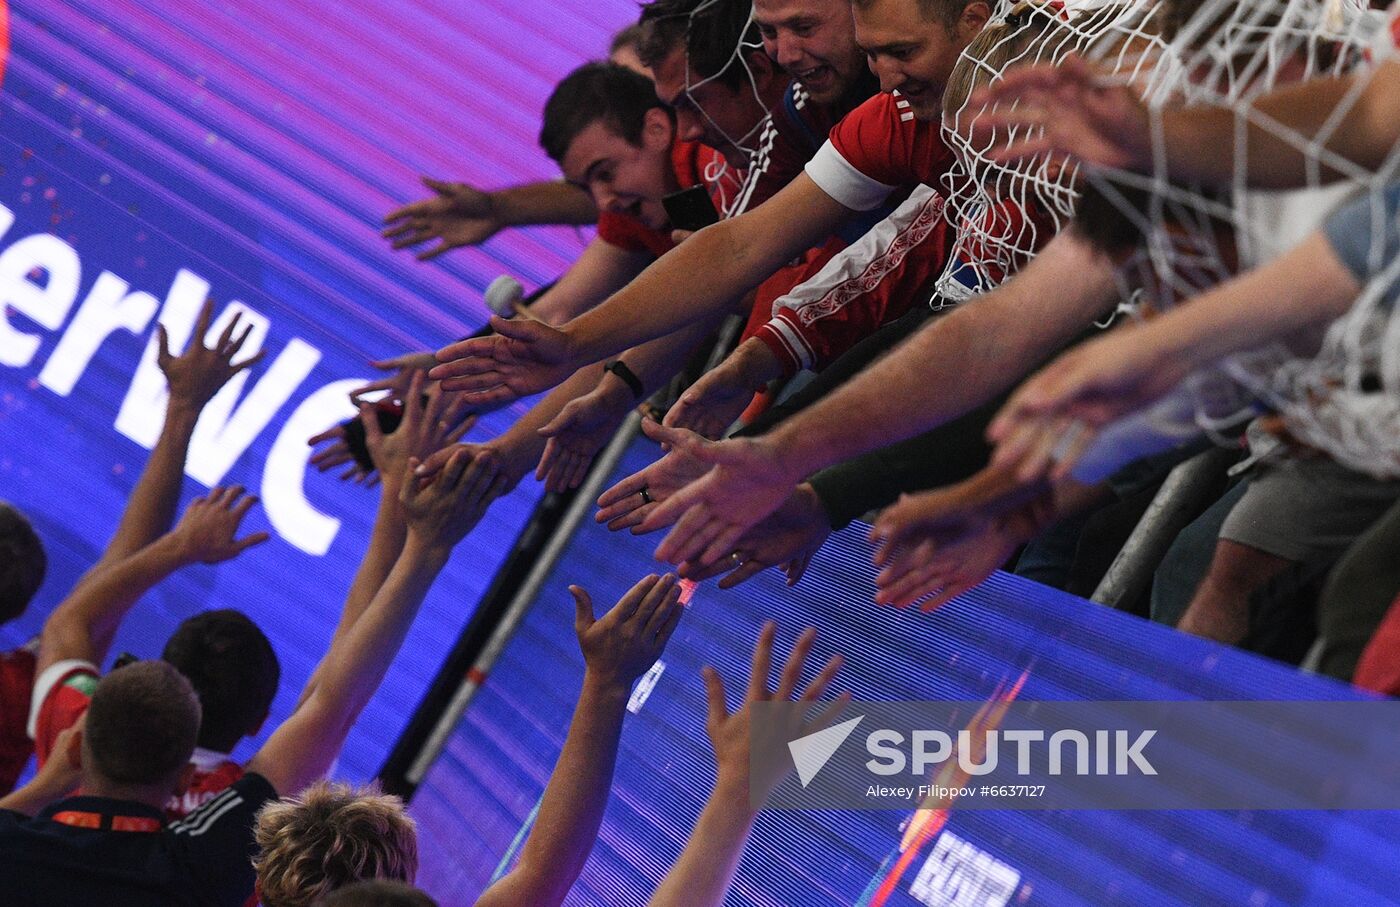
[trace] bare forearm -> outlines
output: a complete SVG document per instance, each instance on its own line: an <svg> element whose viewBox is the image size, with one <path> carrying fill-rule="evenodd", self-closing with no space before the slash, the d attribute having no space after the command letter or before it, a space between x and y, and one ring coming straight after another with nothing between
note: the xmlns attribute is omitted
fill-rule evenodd
<svg viewBox="0 0 1400 907"><path fill-rule="evenodd" d="M824 399L781 424L762 441L781 453L790 473L801 478L827 466L926 432L991 400L1083 330L1118 298L1111 265L1079 240L1062 233L1014 279L986 296L964 303L957 310L924 326L908 340Z"/></svg>
<svg viewBox="0 0 1400 907"><path fill-rule="evenodd" d="M172 400L167 411L162 431L131 494L116 531L100 559L79 582L86 582L96 572L131 555L169 531L173 524L179 501L188 449L200 410Z"/></svg>
<svg viewBox="0 0 1400 907"><path fill-rule="evenodd" d="M52 803L68 795L71 791L71 785L65 784L57 785L40 773L23 786L0 798L0 809L15 811L33 817ZM64 754L56 753L53 758L65 758Z"/></svg>
<svg viewBox="0 0 1400 907"><path fill-rule="evenodd" d="M382 482L380 501L368 549L354 577L331 642L332 647L349 631L362 616L385 581L402 551L406 535L406 526L398 499L400 486L399 480L386 476ZM323 660L308 681L298 701L298 708L311 695L319 684L327 665Z"/></svg>
<svg viewBox="0 0 1400 907"><path fill-rule="evenodd" d="M544 907L561 903L581 871L595 841L608 800L629 689L587 673L566 739L542 798L537 819L523 847L518 866L484 894L476 907L527 903Z"/></svg>
<svg viewBox="0 0 1400 907"><path fill-rule="evenodd" d="M1225 186L1233 177L1236 158L1245 153L1248 181L1255 186L1267 188L1296 188L1308 183L1311 159L1317 163L1311 144L1341 105L1350 104L1342 118L1327 133L1324 148L1363 171L1373 171L1380 166L1400 135L1400 64L1386 63L1361 87L1352 104L1347 99L1356 84L1354 78L1320 79L1281 88L1260 98L1254 105L1243 149L1236 149L1235 113L1227 108L1193 108L1170 110L1164 114L1163 126L1168 158L1177 179ZM1318 176L1332 181L1345 175L1324 162ZM1282 130L1294 137L1290 142L1276 134Z"/></svg>
<svg viewBox="0 0 1400 907"><path fill-rule="evenodd" d="M1155 363L1170 364L1182 374L1204 367L1233 352L1286 337L1302 329L1342 316L1355 300L1362 288L1321 233L1315 233L1289 253L1214 289L1139 328L1134 338L1144 353L1147 368Z"/></svg>
<svg viewBox="0 0 1400 907"><path fill-rule="evenodd" d="M738 866L756 815L749 807L749 793L746 785L720 778L693 829L684 850L649 902L649 907L715 907L721 905Z"/></svg>
<svg viewBox="0 0 1400 907"><path fill-rule="evenodd" d="M263 775L281 795L295 794L328 769L350 729L384 677L399 649L429 588L447 561L450 549L426 543L410 532L397 562L359 621L330 647L313 676L320 679L293 714L273 734L248 764L248 770Z"/></svg>
<svg viewBox="0 0 1400 907"><path fill-rule="evenodd" d="M41 634L39 670L63 659L81 659L96 662L104 657L123 618L142 595L168 575L189 562L177 539L170 533L128 557L111 565L74 589L49 617Z"/></svg>
<svg viewBox="0 0 1400 907"><path fill-rule="evenodd" d="M588 193L562 180L553 180L526 184L490 192L492 212L503 225L514 226L546 224L590 225L596 222L598 215L597 209Z"/></svg>

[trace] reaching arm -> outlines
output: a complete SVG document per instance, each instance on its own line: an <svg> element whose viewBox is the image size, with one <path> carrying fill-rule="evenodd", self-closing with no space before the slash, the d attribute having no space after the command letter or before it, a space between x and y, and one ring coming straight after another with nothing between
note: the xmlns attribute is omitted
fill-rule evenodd
<svg viewBox="0 0 1400 907"><path fill-rule="evenodd" d="M1377 171L1400 138L1400 61L1388 60L1366 75L1316 79L1279 88L1256 99L1250 106L1243 148L1237 148L1237 112L1227 107L1168 107L1160 112L1167 174L1177 181L1229 185L1238 159L1244 161L1249 184L1264 188L1294 188L1306 185L1311 173L1310 161L1321 166L1317 174L1325 181ZM1006 105L979 118L973 130L980 139L1002 135L992 155L999 161L1014 161L1046 153L1068 153L1091 164L1149 172L1154 165L1149 111L1131 87L1105 82L1085 61L1073 56L1055 66L1025 67L1008 71L1004 78L978 93L969 104L978 105L1018 99L1029 102L1010 109ZM1011 133L1011 126L1044 126L1044 131ZM1327 154L1319 161L1314 143L1319 141Z"/></svg>
<svg viewBox="0 0 1400 907"><path fill-rule="evenodd" d="M657 549L657 556L670 562L697 561L702 567L729 553L740 535L778 507L798 482L815 471L934 428L992 398L1102 314L1118 298L1112 264L1071 232L1060 234L1016 276L996 290L927 325L905 343L822 400L793 416L760 439L731 439L696 452L715 468L655 509L639 527L644 533L675 524L673 530Z"/></svg>
<svg viewBox="0 0 1400 907"><path fill-rule="evenodd" d="M466 452L459 451L426 488L406 479L401 498L409 528L403 551L361 617L330 648L315 672L316 684L299 708L279 726L249 762L247 770L263 775L281 795L293 795L326 772L359 714L378 687L398 651L431 584L446 563L452 549L481 515L482 472Z"/></svg>
<svg viewBox="0 0 1400 907"><path fill-rule="evenodd" d="M434 193L432 197L398 208L385 217L384 237L391 240L394 250L420 245L434 239L440 240L437 246L420 250L416 256L420 261L430 260L452 249L483 243L505 227L540 224L563 224L586 225L596 222L597 211L589 194L561 180L537 182L486 193L464 183L446 182L423 176L422 183Z"/></svg>
<svg viewBox="0 0 1400 907"><path fill-rule="evenodd" d="M652 258L645 252L628 251L596 236L559 280L530 306L531 314L550 325L561 325L589 310L622 288L644 270Z"/></svg>
<svg viewBox="0 0 1400 907"><path fill-rule="evenodd" d="M366 433L366 446L382 478L380 499L368 549L355 575L331 643L332 648L355 625L385 582L404 547L407 526L400 498L409 460L425 458L453 441L463 428L449 430L443 419L448 397L435 387L425 394L425 371L417 370L413 374L406 394L401 422L391 434L383 434L371 404L362 404L360 417ZM323 661L308 681L298 702L298 708L313 693L328 665Z"/></svg>
<svg viewBox="0 0 1400 907"><path fill-rule="evenodd" d="M243 495L241 487L213 488L208 497L195 500L175 529L125 559L106 568L78 587L50 614L41 633L36 676L55 663L66 660L80 660L97 663L104 658L125 615L144 593L180 567L199 562L216 563L235 557L244 550L269 538L266 532L255 533L243 539L234 539L240 523L257 498Z"/></svg>
<svg viewBox="0 0 1400 907"><path fill-rule="evenodd" d="M504 402L552 387L585 364L598 361L728 307L784 263L830 234L851 213L803 174L758 208L701 230L661 258L610 299L557 330L544 325L493 318L496 336L467 340L441 349L431 377L444 379L448 389L470 391L473 401L484 404Z"/></svg>
<svg viewBox="0 0 1400 907"><path fill-rule="evenodd" d="M989 428L989 435L998 442L997 462L1021 460L1029 473L1045 466L1051 458L1056 461L1055 475L1063 475L1093 438L1095 430L1161 399L1193 372L1239 350L1254 347L1342 315L1362 291L1357 276L1341 260L1325 234L1315 233L1289 253L1223 284L1149 322L1123 326L1065 353L1033 376L1015 392ZM1081 423L1075 445L1066 445L1064 440L1067 422Z"/></svg>
<svg viewBox="0 0 1400 907"><path fill-rule="evenodd" d="M240 315L235 315L212 346L204 346L213 316L212 299L203 305L185 352L177 357L171 354L165 326L158 325L157 363L168 380L169 396L162 431L131 494L116 531L100 559L79 581L86 582L100 571L128 557L169 531L173 522L179 500L188 448L201 411L227 381L262 358L262 351L235 365L232 361L244 345L252 326L239 333Z"/></svg>
<svg viewBox="0 0 1400 907"><path fill-rule="evenodd" d="M646 577L632 588L607 615L595 621L589 595L577 586L570 587L576 603L575 627L586 662L584 682L566 740L540 803L538 815L515 868L483 893L475 907L508 907L523 904L552 907L561 903L581 871L595 841L609 795L623 719L632 684L656 662L685 610L678 602L680 588L671 575Z"/></svg>
<svg viewBox="0 0 1400 907"><path fill-rule="evenodd" d="M817 632L809 627L797 640L782 671L776 692L768 689L775 624L765 624L755 647L748 691L743 706L732 714L728 712L724 685L718 673L711 667L703 669L708 702L707 731L716 754L717 781L682 853L652 897L649 907L719 907L732 881L757 814L754 803L761 807L792 767L785 753L779 762L751 759L752 704L756 702L817 701L843 663L840 655L833 656L807 687L798 693L802 669ZM790 741L830 726L850 697L845 692L810 721L804 721L797 708L771 712L793 723L780 729L783 736Z"/></svg>

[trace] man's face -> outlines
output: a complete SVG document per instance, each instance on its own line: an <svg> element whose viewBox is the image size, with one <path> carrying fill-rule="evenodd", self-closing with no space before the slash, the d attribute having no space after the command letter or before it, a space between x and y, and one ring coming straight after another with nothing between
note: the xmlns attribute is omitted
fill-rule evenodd
<svg viewBox="0 0 1400 907"><path fill-rule="evenodd" d="M750 146L754 145L755 131L767 113L756 97L752 86L745 81L735 90L719 80L704 81L694 70L689 68L684 47L678 47L656 67L653 73L658 99L673 108L676 118L676 134L680 140L701 142L722 152L733 166L748 167L747 152L735 146L736 142ZM690 89L686 90L688 69Z"/></svg>
<svg viewBox="0 0 1400 907"><path fill-rule="evenodd" d="M919 120L929 122L941 116L942 95L958 57L980 28L980 21L974 26L958 25L952 34L941 22L925 19L916 0L875 0L870 5L856 9L854 18L856 40L867 56L871 71L878 77L882 92L900 91Z"/></svg>
<svg viewBox="0 0 1400 907"><path fill-rule="evenodd" d="M587 190L600 210L630 215L653 228L662 228L669 222L660 200L678 186L670 162L671 129L669 117L658 107L648 112L640 144L635 146L620 135L604 120L595 121L580 132L570 144L561 163L566 180Z"/></svg>
<svg viewBox="0 0 1400 907"><path fill-rule="evenodd" d="M850 0L754 0L754 14L766 51L790 76L801 82L813 99L819 103L833 103L841 99L860 77L864 59L854 40Z"/></svg>

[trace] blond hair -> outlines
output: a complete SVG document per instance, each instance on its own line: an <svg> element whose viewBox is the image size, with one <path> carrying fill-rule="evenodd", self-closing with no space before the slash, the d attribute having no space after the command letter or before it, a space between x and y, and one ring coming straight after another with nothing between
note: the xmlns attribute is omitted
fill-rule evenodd
<svg viewBox="0 0 1400 907"><path fill-rule="evenodd" d="M320 781L307 788L300 796L282 799L266 805L258 814L254 835L260 852L253 860L263 904L267 907L308 907L327 893L360 880L384 878L412 883L418 865L416 825L406 813L400 797L382 794L377 784L356 789L345 783Z"/></svg>

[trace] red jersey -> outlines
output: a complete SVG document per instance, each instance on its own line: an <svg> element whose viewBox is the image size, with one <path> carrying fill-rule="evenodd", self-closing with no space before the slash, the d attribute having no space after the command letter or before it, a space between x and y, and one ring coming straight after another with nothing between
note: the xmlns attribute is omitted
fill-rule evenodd
<svg viewBox="0 0 1400 907"><path fill-rule="evenodd" d="M700 143L677 141L671 147L672 168L681 189L706 184L717 210L724 211L728 198L736 191L739 183L739 175L730 170L723 156L717 151ZM644 252L659 257L675 246L670 237L671 230L669 226L660 229L652 228L630 215L605 211L600 214L597 224L597 235L602 240L627 251Z"/></svg>
<svg viewBox="0 0 1400 907"><path fill-rule="evenodd" d="M941 138L939 123L918 121L907 101L897 94L879 94L860 105L833 128L827 141L806 166L806 172L822 190L846 207L856 211L866 211L877 207L899 188L908 189L920 184L938 188L940 179L953 164L953 155Z"/></svg>
<svg viewBox="0 0 1400 907"><path fill-rule="evenodd" d="M33 745L27 733L27 717L29 712L36 662L34 651L35 644L31 643L25 647L0 654L0 793L7 793L12 790L33 751Z"/></svg>
<svg viewBox="0 0 1400 907"><path fill-rule="evenodd" d="M50 665L34 682L28 730L34 742L38 763L41 767L49 757L60 733L72 726L85 714L100 676L95 665L83 660L63 660Z"/></svg>
<svg viewBox="0 0 1400 907"><path fill-rule="evenodd" d="M47 760L60 733L75 724L86 711L100 677L95 666L86 661L71 660L55 663L33 685L32 732L40 766ZM190 759L196 770L190 786L182 796L171 798L165 809L167 820L173 822L183 818L213 798L244 776L244 769L225 754L197 748Z"/></svg>
<svg viewBox="0 0 1400 907"><path fill-rule="evenodd" d="M216 797L244 775L243 766L231 760L228 753L220 753L197 747L190 760L196 771L190 784L182 796L172 796L165 808L168 823L178 821Z"/></svg>

